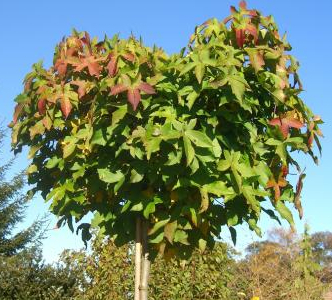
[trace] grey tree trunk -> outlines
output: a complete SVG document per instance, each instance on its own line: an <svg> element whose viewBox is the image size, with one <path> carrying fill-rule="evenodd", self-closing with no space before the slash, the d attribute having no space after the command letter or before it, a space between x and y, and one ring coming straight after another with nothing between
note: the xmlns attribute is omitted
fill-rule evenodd
<svg viewBox="0 0 332 300"><path fill-rule="evenodd" d="M136 229L135 250L135 285L134 300L140 300L140 293L141 275L142 255L142 222L140 217L137 217L136 224Z"/></svg>
<svg viewBox="0 0 332 300"><path fill-rule="evenodd" d="M142 226L142 255L143 253L142 262L141 278L140 293L140 299L138 300L147 300L148 298L148 284L150 272L150 267L151 263L149 258L148 239L148 221L144 220Z"/></svg>

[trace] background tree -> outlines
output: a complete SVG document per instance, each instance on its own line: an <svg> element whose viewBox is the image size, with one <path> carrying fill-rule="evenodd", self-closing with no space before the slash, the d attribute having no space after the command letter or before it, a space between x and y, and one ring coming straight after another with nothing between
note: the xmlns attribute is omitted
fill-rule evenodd
<svg viewBox="0 0 332 300"><path fill-rule="evenodd" d="M331 283L332 281L332 233L327 231L325 232L317 232L312 235L312 241L311 239L312 246L312 250L315 261L322 267L322 273L321 275L324 281L327 282Z"/></svg>
<svg viewBox="0 0 332 300"><path fill-rule="evenodd" d="M12 141L16 153L24 146L30 146L29 183L34 185L33 192L40 191L45 200L52 200L51 210L73 229L73 216L77 222L90 211L94 213L93 225L98 226L119 245L134 241L136 232L137 257L136 294L141 290L141 299L146 299L147 283L149 268L149 253L173 253L188 258L197 246L202 252L207 245L213 246L224 225L228 226L235 242L236 234L235 225L245 222L259 235L260 230L257 224L262 211L277 219L274 212L264 202L269 201L282 218L293 224L293 217L286 203L292 203L302 216L300 196L304 175L292 155L295 150L309 154L317 161L312 149L314 140L320 150L318 125L323 121L310 111L299 96L302 86L297 72L299 63L288 52L291 48L285 37L281 37L272 17L266 17L256 10L249 10L243 0L238 9L231 7L231 15L222 22L212 19L197 27L187 48L170 57L160 48L149 49L133 37L122 41L117 36L100 41L90 38L88 34L75 32L56 47L53 66L46 70L39 62L26 77L24 91L16 99L17 104L14 115ZM288 175L296 169L300 176L295 188L289 180ZM84 238L90 238L89 224L80 224Z"/></svg>
<svg viewBox="0 0 332 300"><path fill-rule="evenodd" d="M14 299L23 300L49 300L71 299L79 289L79 278L80 274L70 271L61 265L53 266L44 264L41 252L39 248L45 228L45 218L37 220L25 229L22 225L25 215L29 198L24 190L25 178L23 172L11 177L7 173L12 173L11 167L15 161L12 161L0 167L0 298L4 300L10 300ZM4 136L4 131L0 130L0 149Z"/></svg>
<svg viewBox="0 0 332 300"><path fill-rule="evenodd" d="M261 299L273 300L284 299L312 299L323 299L323 295L331 286L322 282L320 267L315 260L311 248L311 237L306 229L300 238L294 231L288 231L280 229L276 229L271 232L269 237L266 241L254 243L248 246L249 251L247 257L243 260L238 262L235 273L237 278L232 281L231 288L239 293L243 292L247 297L257 296Z"/></svg>
<svg viewBox="0 0 332 300"><path fill-rule="evenodd" d="M205 251L204 254L196 253L186 262L181 262L177 259L168 257L166 260L159 256L155 259L151 274L149 288L149 298L161 300L178 299L188 300L195 299L237 299L236 291L232 291L228 286L231 281L235 279L235 270L236 263L233 257L235 253L227 244L218 242L213 250ZM67 251L63 253L63 259L69 267L73 265L78 267L87 279L87 283L77 299L92 300L125 299L134 299L132 288L132 282L134 275L134 268L133 261L134 259L133 244L117 247L111 239L103 240L93 237L91 252L83 251Z"/></svg>
<svg viewBox="0 0 332 300"><path fill-rule="evenodd" d="M66 265L60 263L53 265L45 264L43 260L41 250L34 247L23 250L19 253L12 256L0 258L0 298L4 300L10 300L14 299L21 300L65 300L73 299L80 294L85 283L85 279L82 274L81 269L70 268Z"/></svg>
<svg viewBox="0 0 332 300"><path fill-rule="evenodd" d="M9 172L13 162L12 161L4 165L0 166L0 257L4 257L11 256L28 247L34 244L40 240L43 222L39 221L34 222L30 227L24 229L18 230L17 227L24 219L28 198L23 188L24 188L25 178L23 173L20 173L8 179L8 170ZM2 143L4 136L3 130L0 130L0 148L2 148Z"/></svg>

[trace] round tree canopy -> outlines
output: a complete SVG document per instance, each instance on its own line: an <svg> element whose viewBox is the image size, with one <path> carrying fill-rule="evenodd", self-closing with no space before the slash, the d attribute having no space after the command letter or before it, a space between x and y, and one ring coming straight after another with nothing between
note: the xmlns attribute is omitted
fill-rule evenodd
<svg viewBox="0 0 332 300"><path fill-rule="evenodd" d="M90 211L95 215L91 222L121 245L134 239L135 219L138 215L149 221L149 243L154 245L153 249L166 254L178 253L184 255L189 254L198 245L202 250L219 236L223 225L228 226L235 240L235 225L245 222L259 235L260 230L257 224L262 212L277 220L279 215L292 225L293 217L287 203L295 206L302 216L300 196L304 175L295 159L291 156L294 151L306 153L317 159L312 151L314 141L320 146L317 135L321 135L318 126L322 121L310 111L299 96L302 88L297 71L299 63L288 52L291 48L285 37L281 37L272 17L265 17L255 10L249 10L242 1L239 9L231 8L231 16L222 21L212 19L197 27L187 46L178 54L169 56L160 48L149 48L133 37L123 40L116 36L102 40L90 39L89 34L74 31L72 35L62 40L56 48L53 65L46 70L41 63L33 64L33 71L26 76L24 90L16 99L17 104L12 125L12 141L15 152L20 152L23 146L30 146L29 157L32 161L28 169L29 183L33 185L33 192L39 192L51 205L52 212L73 228L73 218L77 222ZM289 180L289 170L296 170L300 173L298 183L295 188ZM80 224L84 239L89 239L89 224Z"/></svg>

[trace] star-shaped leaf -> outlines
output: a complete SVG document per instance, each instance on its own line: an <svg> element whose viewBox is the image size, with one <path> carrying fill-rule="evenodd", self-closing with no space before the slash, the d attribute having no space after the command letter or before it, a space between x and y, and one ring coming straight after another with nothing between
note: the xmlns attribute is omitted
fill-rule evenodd
<svg viewBox="0 0 332 300"><path fill-rule="evenodd" d="M269 121L269 124L273 126L278 126L281 131L284 138L286 139L288 135L290 128L294 128L299 129L303 127L305 125L301 121L293 117L289 116L285 116L283 117L275 118Z"/></svg>
<svg viewBox="0 0 332 300"><path fill-rule="evenodd" d="M134 111L136 110L138 105L141 100L141 96L140 92L143 92L147 94L155 94L156 92L154 88L149 84L145 82L140 81L140 79L132 85L131 80L128 76L124 75L123 77L122 75L123 80L123 83L118 84L112 87L111 90L110 94L114 96L126 91L127 91L127 97L128 101L132 106Z"/></svg>

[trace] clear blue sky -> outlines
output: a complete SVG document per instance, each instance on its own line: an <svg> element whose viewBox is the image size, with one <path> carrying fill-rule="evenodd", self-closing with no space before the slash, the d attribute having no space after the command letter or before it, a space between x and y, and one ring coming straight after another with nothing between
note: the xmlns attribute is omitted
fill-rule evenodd
<svg viewBox="0 0 332 300"><path fill-rule="evenodd" d="M69 35L72 28L89 31L91 36L103 37L105 33L109 36L119 32L125 38L132 32L137 36L141 35L147 45L157 44L170 53L176 52L186 44L195 26L212 17L222 19L229 14L229 5L237 5L237 1L219 0L191 1L187 0L147 1L116 1L102 0L93 2L84 0L33 1L13 0L1 0L0 5L0 31L1 35L0 58L0 99L3 104L0 114L1 123L8 124L11 119L14 104L13 99L22 89L22 79L34 63L42 58L48 67L52 59L55 44L65 35ZM300 1L281 0L275 1L247 0L249 6L260 10L265 14L273 14L282 33L287 31L288 39L293 47L293 53L301 63L300 73L306 90L302 96L315 113L321 115L325 122L323 129L325 137L323 141L323 156L318 167L313 164L309 158L303 159L307 175L303 192L304 219L308 221L313 231L332 230L332 198L331 194L332 182L332 162L331 158L332 148L332 107L331 103L332 69L332 23L331 18L332 0ZM52 261L63 248L79 248L83 246L79 238L72 234L66 229L50 230L44 244L44 254L47 261ZM31 203L28 211L27 224L37 216L43 214L48 210L41 198L37 197ZM14 170L19 170L27 165L26 153L22 153L18 159ZM11 159L9 137L1 154L1 160ZM250 241L249 230L241 229L244 242ZM261 223L265 231L272 226L271 222L263 219ZM304 222L297 221L297 226L300 231Z"/></svg>

